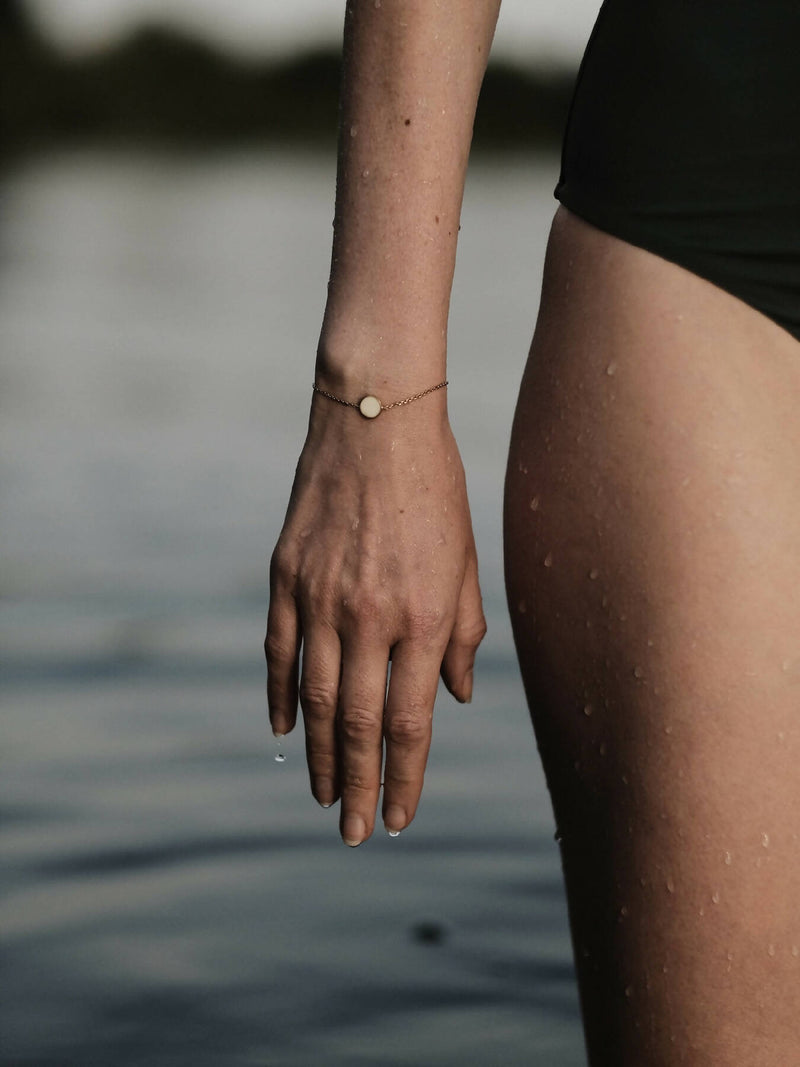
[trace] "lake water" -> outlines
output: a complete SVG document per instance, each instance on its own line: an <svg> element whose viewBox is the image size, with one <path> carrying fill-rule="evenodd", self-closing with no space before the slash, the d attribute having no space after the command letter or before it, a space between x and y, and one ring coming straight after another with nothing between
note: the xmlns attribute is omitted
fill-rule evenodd
<svg viewBox="0 0 800 1067"><path fill-rule="evenodd" d="M338 843L336 810L322 811L308 793L300 735L287 738L281 765L265 718L263 652L267 560L280 526L305 423L328 266L334 161L265 151L223 155L155 156L84 150L38 158L0 180L0 634L2 641L4 886L0 920L6 941L1 1063L85 1067L261 1066L266 1067L476 1067L585 1064L554 827L505 617L500 550L500 498L511 411L534 319L557 162L532 158L473 165L466 195L451 326L449 407L468 473L489 628L477 667L474 702L462 708L441 692L426 788L417 821L396 841L381 833L356 851Z"/></svg>

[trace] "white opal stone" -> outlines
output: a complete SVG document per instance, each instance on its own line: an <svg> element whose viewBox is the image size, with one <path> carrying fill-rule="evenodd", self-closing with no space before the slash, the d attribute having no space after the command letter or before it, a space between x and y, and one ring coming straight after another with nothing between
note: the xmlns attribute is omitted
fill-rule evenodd
<svg viewBox="0 0 800 1067"><path fill-rule="evenodd" d="M375 396L367 395L360 401L359 410L364 417L372 419L378 416L381 411L381 406L380 402Z"/></svg>

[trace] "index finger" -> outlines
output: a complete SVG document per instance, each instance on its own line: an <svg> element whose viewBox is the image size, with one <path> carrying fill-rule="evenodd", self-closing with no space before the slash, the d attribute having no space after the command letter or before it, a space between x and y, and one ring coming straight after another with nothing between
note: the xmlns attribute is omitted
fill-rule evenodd
<svg viewBox="0 0 800 1067"><path fill-rule="evenodd" d="M444 649L407 640L398 643L393 650L391 674L384 723L386 750L384 778L383 821L387 830L394 833L404 829L413 819L420 797L432 734L432 717Z"/></svg>

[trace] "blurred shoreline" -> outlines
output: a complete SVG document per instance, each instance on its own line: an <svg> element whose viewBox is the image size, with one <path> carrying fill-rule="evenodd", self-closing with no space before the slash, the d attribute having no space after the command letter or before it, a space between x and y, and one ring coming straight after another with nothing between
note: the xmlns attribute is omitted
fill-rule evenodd
<svg viewBox="0 0 800 1067"><path fill-rule="evenodd" d="M0 70L2 74L0 125L4 162L47 148L101 142L106 146L199 148L240 144L267 144L328 149L335 143L340 57L337 49L315 49L281 60L246 61L175 30L148 25L109 49L76 58L62 54L39 34L18 0L5 0L0 10ZM556 146L564 126L575 75L573 66L521 67L493 61L487 72L476 117L473 152L528 151Z"/></svg>

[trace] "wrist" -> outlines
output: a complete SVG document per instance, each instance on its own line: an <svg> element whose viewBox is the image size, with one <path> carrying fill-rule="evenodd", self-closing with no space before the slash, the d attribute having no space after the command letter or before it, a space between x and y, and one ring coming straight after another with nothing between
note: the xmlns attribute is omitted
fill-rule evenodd
<svg viewBox="0 0 800 1067"><path fill-rule="evenodd" d="M429 388L446 379L446 329L416 330L405 325L401 327L390 324L377 328L354 315L341 322L333 321L333 316L326 312L316 357L315 380L319 387L349 401L357 401L367 394L377 395L384 404L392 403Z"/></svg>

